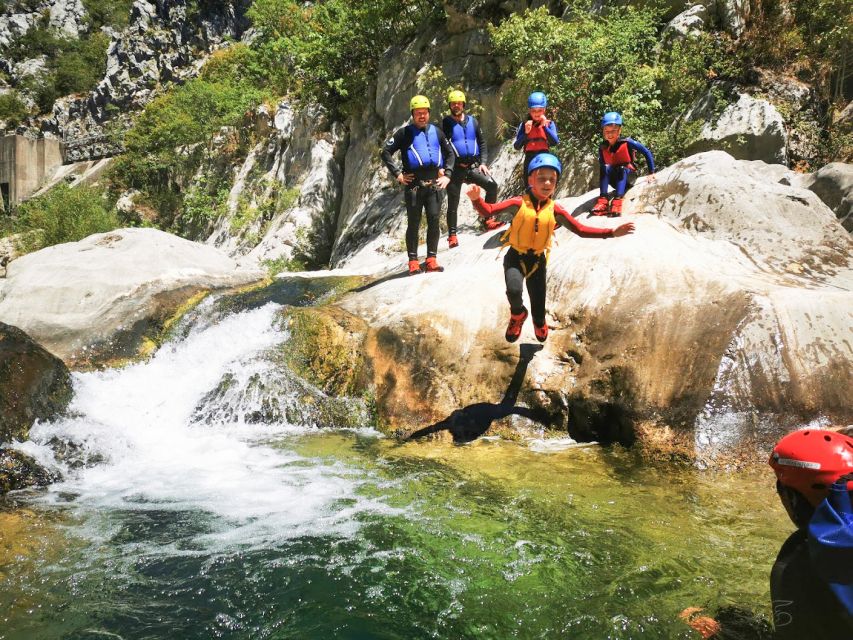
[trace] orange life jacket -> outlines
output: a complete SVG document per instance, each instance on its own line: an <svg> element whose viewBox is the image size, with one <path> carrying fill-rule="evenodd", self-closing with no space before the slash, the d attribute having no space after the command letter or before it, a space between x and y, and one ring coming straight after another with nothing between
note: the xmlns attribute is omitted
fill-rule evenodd
<svg viewBox="0 0 853 640"><path fill-rule="evenodd" d="M512 219L509 229L502 236L502 242L511 246L517 251L522 254L532 250L537 256L549 251L551 247L553 234L556 227L556 221L554 213L554 201L549 199L545 205L537 211L534 206L529 194L525 194L522 199L522 204Z"/></svg>

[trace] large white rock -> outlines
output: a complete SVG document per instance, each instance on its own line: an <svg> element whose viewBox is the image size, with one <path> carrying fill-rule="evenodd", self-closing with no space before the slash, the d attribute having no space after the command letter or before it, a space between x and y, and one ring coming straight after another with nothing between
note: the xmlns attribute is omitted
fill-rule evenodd
<svg viewBox="0 0 853 640"><path fill-rule="evenodd" d="M693 153L715 149L725 150L737 159L760 160L770 163L787 164L787 135L784 120L778 110L768 100L758 99L744 93L740 93L737 101L726 106L718 117L714 117L716 98L710 93L698 101L686 116L687 121L705 121L698 140L690 145L688 153Z"/></svg>
<svg viewBox="0 0 853 640"><path fill-rule="evenodd" d="M79 242L56 245L17 259L9 265L7 277L0 285L0 321L19 327L68 364L84 362L93 357L126 355L135 352L140 337L158 326L189 298L198 292L244 285L263 278L265 273L238 269L234 261L215 248L185 240L155 229L134 228L93 235Z"/></svg>
<svg viewBox="0 0 853 640"><path fill-rule="evenodd" d="M853 232L853 164L836 162L824 166L814 173L801 176L796 184L815 192L828 207L833 210L841 223L847 230Z"/></svg>
<svg viewBox="0 0 853 640"><path fill-rule="evenodd" d="M470 227L460 234L461 247L438 253L445 272L402 278L403 252L385 259L385 279L345 298L340 304L372 327L365 351L372 360L376 393L402 428L411 430L478 402L496 403L524 363L527 382L523 400L556 420L563 419L574 436L630 441L632 427L644 421L677 425L699 451L767 442L791 426L791 418L849 421L853 416L849 395L853 374L853 243L830 210L810 190L784 185L794 174L780 166L736 160L720 151L691 156L658 173L657 184L642 180L628 195L623 220L587 217L596 192L561 200L586 224L611 227L622 221L636 222L635 235L614 239L585 239L560 229L548 266L548 318L553 330L541 353L531 356L534 342L529 322L523 334L521 350L502 339L508 315L497 232L479 235ZM361 264L359 254L346 264ZM362 250L377 260L372 247Z"/></svg>

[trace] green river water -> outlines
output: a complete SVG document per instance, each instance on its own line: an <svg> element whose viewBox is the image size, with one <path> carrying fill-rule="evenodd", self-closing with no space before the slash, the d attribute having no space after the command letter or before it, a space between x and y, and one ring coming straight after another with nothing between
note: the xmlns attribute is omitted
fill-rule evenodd
<svg viewBox="0 0 853 640"><path fill-rule="evenodd" d="M768 572L789 525L773 491L769 470L721 475L667 466L644 466L629 452L591 446L541 453L516 443L483 439L468 445L400 443L356 432L284 433L264 445L299 455L296 464L305 469L342 465L348 477L358 481L357 498L342 498L333 508L345 511L355 499L381 503L384 508L354 514L349 530L298 532L283 541L244 544L204 540L216 527L210 514L196 508L86 510L74 507L74 495L47 505L33 495L7 497L0 513L0 636L3 640L127 638L699 638L676 617L687 606L702 606L711 611L730 604L769 616Z"/></svg>

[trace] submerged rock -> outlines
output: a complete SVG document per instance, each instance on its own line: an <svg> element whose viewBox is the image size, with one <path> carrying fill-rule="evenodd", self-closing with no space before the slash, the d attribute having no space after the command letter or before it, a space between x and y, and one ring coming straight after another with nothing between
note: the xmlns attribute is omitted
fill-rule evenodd
<svg viewBox="0 0 853 640"><path fill-rule="evenodd" d="M14 324L25 330L53 353L72 365L81 365L109 358L121 358L136 355L145 338L156 337L170 317L195 296L214 290L241 286L263 279L266 275L261 271L240 269L234 261L212 247L188 241L155 229L121 229L107 233L93 235L79 242L56 245L20 258L10 264L7 277L0 287L0 320Z"/></svg>
<svg viewBox="0 0 853 640"><path fill-rule="evenodd" d="M57 474L42 467L31 457L16 450L0 448L0 496L11 491L36 486L45 486L56 481L60 478Z"/></svg>

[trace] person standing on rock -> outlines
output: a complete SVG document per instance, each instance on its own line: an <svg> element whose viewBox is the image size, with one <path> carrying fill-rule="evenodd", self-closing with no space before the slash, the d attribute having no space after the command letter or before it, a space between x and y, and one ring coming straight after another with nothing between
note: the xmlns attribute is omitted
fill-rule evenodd
<svg viewBox="0 0 853 640"><path fill-rule="evenodd" d="M417 95L410 100L411 123L398 129L384 144L381 154L382 161L396 181L405 187L404 197L407 213L406 246L408 255L408 269L411 276L425 271L432 272L443 271L436 260L440 229L439 219L440 211L439 191L447 186L453 173L454 161L453 151L441 129L430 123L430 102L425 96ZM423 267L418 260L418 238L422 211L427 215L427 257ZM392 155L399 151L401 155L402 168L395 163Z"/></svg>
<svg viewBox="0 0 853 640"><path fill-rule="evenodd" d="M501 237L510 247L504 259L504 270L507 298L510 305L510 320L504 336L508 342L514 342L519 338L528 313L523 304L523 288L526 281L533 319L535 337L542 343L548 338L548 328L545 317L546 301L546 264L554 230L559 223L581 236L606 238L623 236L634 231L634 223L625 223L614 229L589 227L576 220L561 206L552 200L562 169L559 159L551 153L542 153L533 158L528 167L528 188L524 195L493 204L483 201L478 185L472 185L466 192L480 216L487 218L499 215L512 215L510 227Z"/></svg>
<svg viewBox="0 0 853 640"><path fill-rule="evenodd" d="M514 149L519 150L524 149L525 154L523 170L523 181L526 187L529 165L532 159L541 153L548 152L550 147L558 145L559 141L556 124L546 117L547 97L542 91L533 91L528 98L529 118L518 125L514 145Z"/></svg>
<svg viewBox="0 0 853 640"><path fill-rule="evenodd" d="M462 91L452 90L448 95L449 115L445 116L442 123L442 129L455 154L454 170L450 182L447 187L447 208L448 244L450 248L458 246L457 229L457 212L463 183L473 183L483 188L486 193L485 200L489 203L496 203L498 186L492 177L488 165L488 152L486 142L476 118L465 113L466 97ZM500 224L486 228L497 228Z"/></svg>
<svg viewBox="0 0 853 640"><path fill-rule="evenodd" d="M651 151L640 143L628 137L621 137L623 118L618 112L606 112L603 117L601 123L604 141L599 147L600 195L592 209L594 215L621 215L624 195L632 182L632 176L638 171L635 164L637 153L641 153L645 159L649 173L649 180L654 182L655 165ZM613 186L614 192L612 200L608 199L608 188Z"/></svg>

